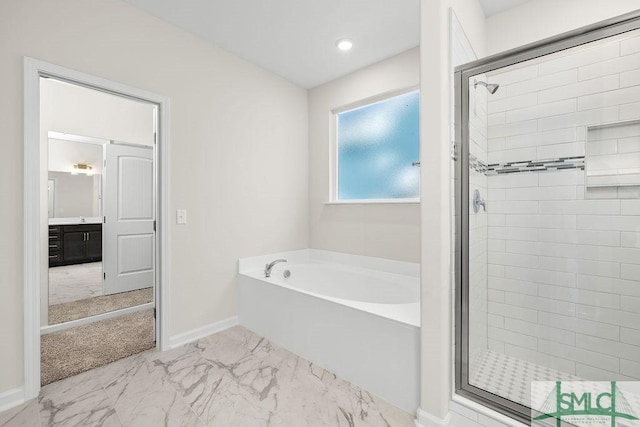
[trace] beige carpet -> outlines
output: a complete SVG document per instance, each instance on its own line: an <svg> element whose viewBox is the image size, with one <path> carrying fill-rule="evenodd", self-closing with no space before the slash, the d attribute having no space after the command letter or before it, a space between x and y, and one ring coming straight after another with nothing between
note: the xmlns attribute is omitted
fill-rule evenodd
<svg viewBox="0 0 640 427"><path fill-rule="evenodd" d="M41 384L44 385L112 362L154 347L155 343L153 334L154 326L153 309L126 315L41 336Z"/></svg>
<svg viewBox="0 0 640 427"><path fill-rule="evenodd" d="M110 295L101 296L52 305L49 308L49 325L57 324L91 316L148 303L153 301L153 287Z"/></svg>

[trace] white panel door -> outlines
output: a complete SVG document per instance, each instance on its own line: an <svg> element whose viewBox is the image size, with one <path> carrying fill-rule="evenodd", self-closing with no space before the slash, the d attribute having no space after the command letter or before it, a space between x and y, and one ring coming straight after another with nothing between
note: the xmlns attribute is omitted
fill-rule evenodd
<svg viewBox="0 0 640 427"><path fill-rule="evenodd" d="M155 197L153 173L153 147L135 146L114 143L106 145L106 157L104 199L105 222L103 226L104 233L103 238L104 291L106 295L150 287L154 285L155 241L154 223L155 217Z"/></svg>

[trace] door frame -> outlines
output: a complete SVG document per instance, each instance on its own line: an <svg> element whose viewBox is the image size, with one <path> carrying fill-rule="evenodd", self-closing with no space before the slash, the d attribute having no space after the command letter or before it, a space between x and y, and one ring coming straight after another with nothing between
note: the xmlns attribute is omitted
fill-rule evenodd
<svg viewBox="0 0 640 427"><path fill-rule="evenodd" d="M46 204L46 174L43 168L45 162L41 140L40 117L40 77L48 77L84 87L139 101L157 104L156 161L155 171L156 191L156 302L156 347L163 351L169 348L169 310L171 263L169 224L170 188L170 101L168 97L28 57L24 57L24 213L23 246L24 268L23 272L24 334L24 392L26 400L37 397L40 390L40 295L43 281L48 281L48 248L47 244L48 222Z"/></svg>

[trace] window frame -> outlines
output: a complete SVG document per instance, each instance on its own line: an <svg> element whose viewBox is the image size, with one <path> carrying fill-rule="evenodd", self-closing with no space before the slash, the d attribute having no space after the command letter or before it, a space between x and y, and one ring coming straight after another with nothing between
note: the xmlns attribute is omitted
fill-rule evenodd
<svg viewBox="0 0 640 427"><path fill-rule="evenodd" d="M391 204L420 204L420 194L414 198L394 198L372 199L338 199L339 180L338 167L339 163L338 118L339 114L364 107L374 105L404 95L416 92L421 96L419 84L385 92L334 108L330 112L331 116L330 123L331 128L330 133L331 140L330 149L330 188L329 201L324 204L331 205Z"/></svg>

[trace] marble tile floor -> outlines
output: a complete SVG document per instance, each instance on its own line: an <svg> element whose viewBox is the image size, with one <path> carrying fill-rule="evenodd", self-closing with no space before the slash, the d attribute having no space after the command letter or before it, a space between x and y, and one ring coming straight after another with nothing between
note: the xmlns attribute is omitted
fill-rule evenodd
<svg viewBox="0 0 640 427"><path fill-rule="evenodd" d="M241 327L237 326L168 352L148 351L43 387L39 398L13 410L0 414L0 426L278 426L414 426L414 417L333 374Z"/></svg>
<svg viewBox="0 0 640 427"><path fill-rule="evenodd" d="M77 264L73 265L54 267L49 268L49 305L53 305L75 301L89 298L99 296L103 294L102 279L102 262L95 262L93 263Z"/></svg>

